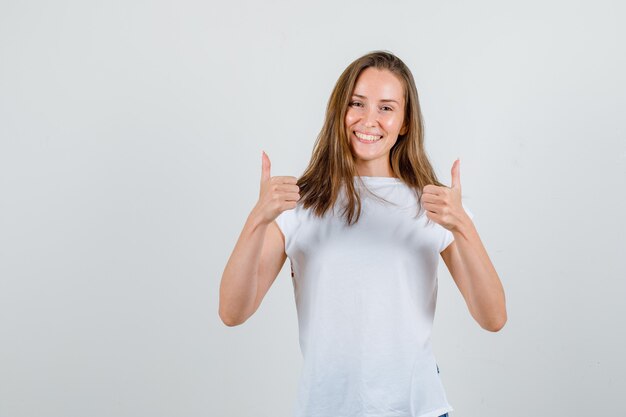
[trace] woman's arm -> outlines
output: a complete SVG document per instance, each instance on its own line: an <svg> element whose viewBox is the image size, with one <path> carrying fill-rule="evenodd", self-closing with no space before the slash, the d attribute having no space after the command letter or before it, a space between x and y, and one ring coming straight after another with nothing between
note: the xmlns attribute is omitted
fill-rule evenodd
<svg viewBox="0 0 626 417"><path fill-rule="evenodd" d="M242 324L257 310L262 300L282 268L286 259L282 235L275 223L265 224L254 211L248 217L248 218L224 270L220 286L219 316L226 325L231 326Z"/></svg>
<svg viewBox="0 0 626 417"><path fill-rule="evenodd" d="M452 231L455 239L441 254L442 257L467 304L471 314L481 327L492 332L497 332L504 326L507 320L506 305L504 290L498 275L491 261L475 227L471 219L466 215L463 221L458 224Z"/></svg>
<svg viewBox="0 0 626 417"><path fill-rule="evenodd" d="M506 306L504 290L497 273L484 247L472 220L463 208L460 175L460 160L456 159L451 170L451 187L426 185L423 190L423 204L427 210L427 216L447 229L453 234L454 240L442 251L441 255L466 302L471 314L481 327L490 331L497 332L503 327L507 320Z"/></svg>
<svg viewBox="0 0 626 417"><path fill-rule="evenodd" d="M297 178L290 176L279 176L271 177L270 172L271 164L268 156L263 151L262 158L262 170L259 200L250 213L224 270L220 285L219 316L226 325L233 326L243 323L255 312L264 296L280 271L286 259L283 236L274 220L284 211L295 207L299 198Z"/></svg>

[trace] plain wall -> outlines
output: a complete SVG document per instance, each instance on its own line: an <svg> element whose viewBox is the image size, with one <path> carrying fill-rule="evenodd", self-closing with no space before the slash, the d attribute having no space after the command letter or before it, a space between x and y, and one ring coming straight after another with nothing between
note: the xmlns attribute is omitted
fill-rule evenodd
<svg viewBox="0 0 626 417"><path fill-rule="evenodd" d="M293 289L287 262L256 314L241 326L225 327L218 315L219 287L222 271L258 194L263 149L272 161L271 175L300 175L307 166L334 82L353 59L380 48L398 55L412 70L418 87L426 129L426 149L441 180L449 185L454 158L461 158L461 184L477 228L507 292L508 323L498 334L485 331L474 321L442 260L433 346L454 417L613 415L626 388L625 334L626 256L626 135L623 121L626 104L625 5L619 1L478 1L216 2L188 1L5 1L0 2L0 417L220 416L291 417L301 365Z"/></svg>

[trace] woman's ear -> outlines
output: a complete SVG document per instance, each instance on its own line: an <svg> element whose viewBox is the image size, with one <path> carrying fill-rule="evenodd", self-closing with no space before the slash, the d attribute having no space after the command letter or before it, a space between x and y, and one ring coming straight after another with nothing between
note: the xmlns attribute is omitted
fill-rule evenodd
<svg viewBox="0 0 626 417"><path fill-rule="evenodd" d="M399 135L405 135L407 133L408 129L408 128L406 124L404 124L399 133Z"/></svg>

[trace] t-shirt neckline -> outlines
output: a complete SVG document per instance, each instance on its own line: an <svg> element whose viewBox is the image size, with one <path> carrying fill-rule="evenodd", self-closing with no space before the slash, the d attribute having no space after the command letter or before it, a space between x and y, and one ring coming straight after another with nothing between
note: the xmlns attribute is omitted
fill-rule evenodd
<svg viewBox="0 0 626 417"><path fill-rule="evenodd" d="M402 179L395 177L370 176L360 176L361 180L365 183L386 184L397 184L402 183ZM354 176L354 177L355 182L359 182L358 181L359 176Z"/></svg>

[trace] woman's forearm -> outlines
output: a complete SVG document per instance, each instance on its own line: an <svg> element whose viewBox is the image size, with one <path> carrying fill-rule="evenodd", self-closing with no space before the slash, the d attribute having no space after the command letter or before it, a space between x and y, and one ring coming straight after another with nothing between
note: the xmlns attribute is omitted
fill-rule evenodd
<svg viewBox="0 0 626 417"><path fill-rule="evenodd" d="M507 319L505 296L503 286L473 223L469 219L453 231L459 255L469 276L469 310L483 328L493 331L497 331L503 327Z"/></svg>
<svg viewBox="0 0 626 417"><path fill-rule="evenodd" d="M247 218L246 222L226 265L221 279L219 303L219 316L226 325L232 326L240 324L252 313L257 293L258 281L258 272L264 239L268 224L262 221L254 208Z"/></svg>

